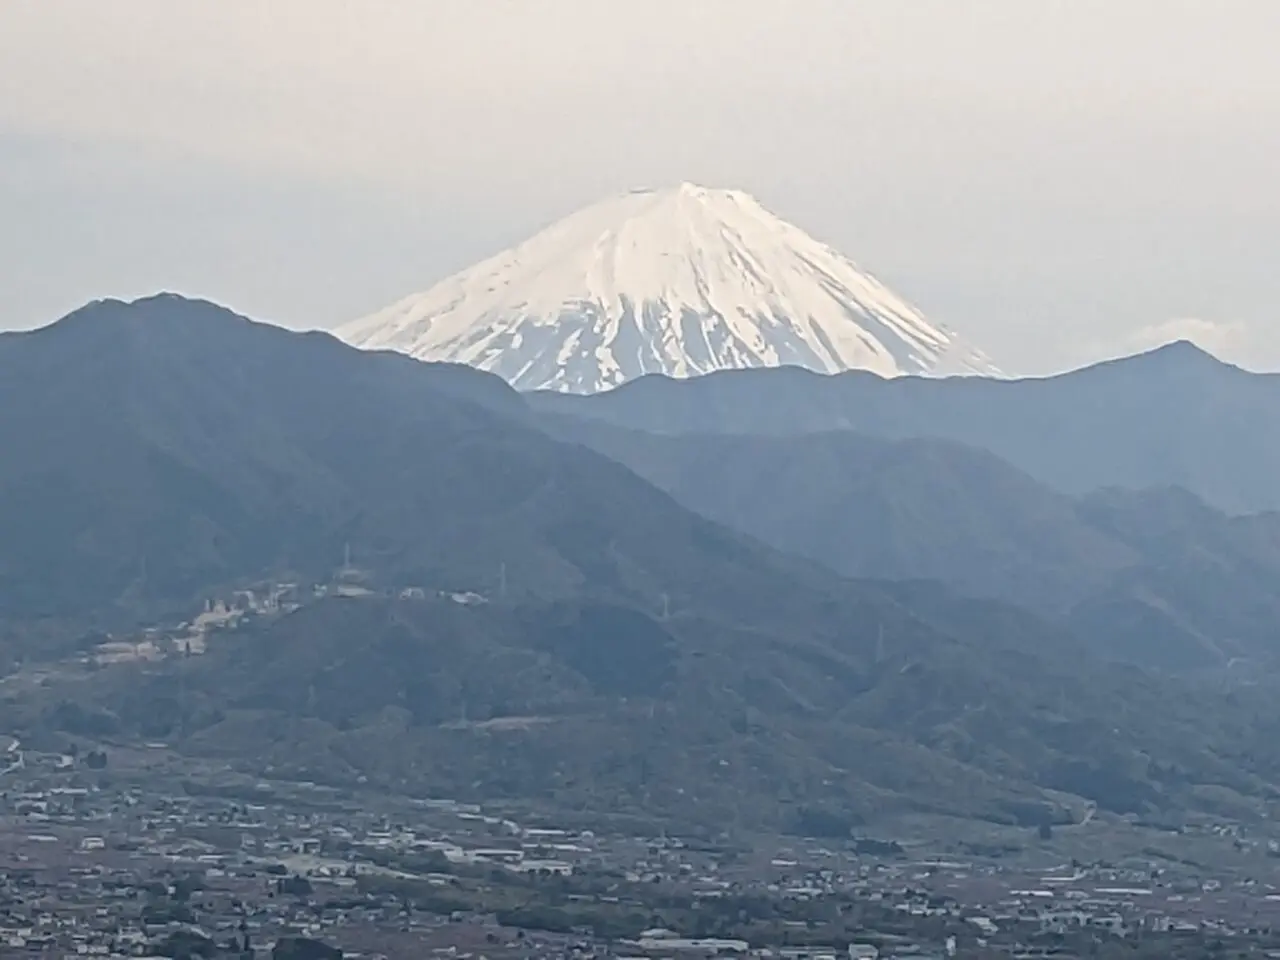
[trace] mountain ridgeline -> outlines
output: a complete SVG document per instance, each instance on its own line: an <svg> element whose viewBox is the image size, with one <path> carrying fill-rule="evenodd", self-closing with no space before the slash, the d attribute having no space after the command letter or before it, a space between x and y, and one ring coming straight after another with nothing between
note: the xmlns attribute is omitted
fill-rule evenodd
<svg viewBox="0 0 1280 960"><path fill-rule="evenodd" d="M836 431L852 431L885 439L942 438L992 453L1056 490L1083 495L1109 486L1133 489L1179 485L1227 513L1249 513L1280 508L1280 374L1254 374L1220 362L1184 341L1135 357L1107 362L1055 377L1023 380L903 377L888 379L857 371L824 377L798 368L757 371L727 371L686 381L651 375L594 396L569 396L548 392L529 394L533 408L657 434L736 434L790 436Z"/></svg>
<svg viewBox="0 0 1280 960"><path fill-rule="evenodd" d="M40 331L0 335L0 655L40 658L38 638L187 617L202 600L263 579L322 584L345 559L363 570L366 596L309 599L298 609L213 636L204 655L94 670L72 682L7 686L0 709L7 730L169 740L177 749L301 778L461 796L535 798L573 807L725 823L781 825L834 814L852 824L899 812L943 813L1030 825L1075 819L1087 807L1142 813L1199 809L1262 816L1280 773L1269 687L1201 685L1186 676L1244 655L1265 679L1277 532L1271 518L1229 518L1188 493L1100 491L1075 500L982 450L940 440L888 441L845 433L831 398L795 431L769 415L772 392L804 389L953 390L959 399L994 388L980 381L817 379L788 370L756 372L758 423L673 418L689 391L740 390L744 380L649 381L563 407L475 370L354 349L327 335L288 333L202 302L165 295L131 303L99 301ZM1174 362L1218 380L1219 411L1259 418L1274 388L1178 352ZM1248 598L1227 636L1220 623L1229 596ZM620 429L608 419L675 435Z"/></svg>
<svg viewBox="0 0 1280 960"><path fill-rule="evenodd" d="M1107 658L1173 671L1231 668L1244 673L1258 665L1280 666L1277 626L1280 621L1280 512L1229 517L1178 486L1131 491L1108 487L1076 499L1052 489L986 451L939 439L887 440L844 431L782 436L696 434L672 436L625 430L596 421L547 416L547 429L612 456L702 515L852 577L938 581L965 595L997 599L1027 608Z"/></svg>

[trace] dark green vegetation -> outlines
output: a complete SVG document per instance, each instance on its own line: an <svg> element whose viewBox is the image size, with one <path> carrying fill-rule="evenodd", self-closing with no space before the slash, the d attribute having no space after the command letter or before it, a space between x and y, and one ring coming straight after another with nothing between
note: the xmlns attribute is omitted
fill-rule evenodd
<svg viewBox="0 0 1280 960"><path fill-rule="evenodd" d="M1141 356L1109 362L1053 378L1010 381L965 378L935 380L907 377L887 381L861 371L825 377L798 369L731 371L680 382L651 375L598 396L530 395L536 409L604 420L615 425L658 433L735 433L786 436L843 429L889 439L938 438L988 450L1055 489L1078 495L1111 486L1131 488L1181 486L1231 514L1280 508L1280 375L1256 375L1222 363L1184 342Z"/></svg>
<svg viewBox="0 0 1280 960"><path fill-rule="evenodd" d="M891 812L953 812L1031 827L1072 815L1034 785L1086 797L1115 812L1187 809L1268 796L1273 755L1255 709L1170 689L1137 673L1090 670L1047 652L1041 657L1012 648L1018 642L1050 644L1054 638L979 608L955 612L956 636L921 621L903 650L886 638L883 657L861 646L855 623L844 640L751 629L690 615L659 623L623 606L584 601L467 607L447 601L393 601L367 598L324 600L273 622L218 637L210 653L161 666L122 666L99 671L68 694L55 691L13 712L20 729L51 726L82 736L161 738L234 764L248 759L276 775L346 785L363 777L389 788L473 798L533 799L569 808L741 827L762 823L838 836ZM966 633L1001 626L1004 641ZM572 639L588 623L597 629L590 644Z"/></svg>
<svg viewBox="0 0 1280 960"><path fill-rule="evenodd" d="M486 491L465 480L497 459L512 434L482 408L452 400L458 393L499 406L513 399L500 383L449 367L426 370L390 355L352 365L339 345L325 335L293 335L237 317L209 304L159 297L131 305L110 301L93 304L42 331L0 337L0 618L136 612L268 568L314 573L337 564L349 539L371 552L385 549L387 562L430 566L432 556L407 556L413 533L434 530L434 549L455 548L449 522L460 510L479 511L478 495L504 493L502 471L494 469ZM420 445L454 444L453 457L437 457L419 478L425 486L386 503L384 488L424 461ZM402 445L406 432L419 443Z"/></svg>
<svg viewBox="0 0 1280 960"><path fill-rule="evenodd" d="M1003 920L996 936L984 936L959 915L917 915L851 891L790 898L759 891L730 890L706 897L667 883L635 883L609 872L581 872L571 877L526 875L440 865L431 871L438 882L441 871L450 873L445 884L413 876L426 865L402 861L394 864L406 877L368 876L358 880L359 891L371 903L440 916L467 913L489 916L508 929L569 933L582 930L608 940L634 939L653 928L676 930L686 937L742 939L755 949L803 948L844 953L850 944L873 945L886 952L911 944L940 945L953 937L960 959L1008 957L1014 945L1039 947L1050 956L1177 960L1183 958L1270 956L1280 939L1269 930L1225 941L1194 935L1132 931L1123 937L1101 936L1085 927L1058 933L1042 931L1038 922L1019 924ZM957 906L949 897L914 890L916 901L939 910Z"/></svg>
<svg viewBox="0 0 1280 960"><path fill-rule="evenodd" d="M291 936L279 938L274 945L271 954L272 960L342 960L343 951L318 940L302 937Z"/></svg>
<svg viewBox="0 0 1280 960"><path fill-rule="evenodd" d="M846 947L851 941L890 943L913 937L929 942L942 942L949 933L975 939L959 920L915 918L851 895L795 899L776 897L761 892L702 897L669 884L635 883L606 872L565 877L518 876L509 873L451 868L448 885L429 884L424 878L372 876L359 880L361 894L406 905L413 910L442 916L458 912L492 915L504 927L561 933L587 928L597 937L611 940L639 938L644 931L656 928L675 930L688 937L741 939L758 948L783 946ZM406 873L414 873L414 864L396 865Z"/></svg>
<svg viewBox="0 0 1280 960"><path fill-rule="evenodd" d="M1275 668L1280 652L1280 513L1228 517L1179 487L1132 491L1111 488L1075 499L1055 491L989 453L943 440L883 440L844 431L783 437L746 435L658 435L612 427L597 421L549 416L544 422L559 436L575 439L622 462L690 508L788 552L812 558L849 576L937 580L967 594L999 599L1034 610L1107 657L1170 670L1230 668L1243 677L1260 665Z"/></svg>
<svg viewBox="0 0 1280 960"><path fill-rule="evenodd" d="M1263 691L1207 692L1088 656L1074 635L1026 610L993 600L964 600L931 583L845 580L812 561L792 558L697 515L620 464L537 428L521 399L493 377L352 350L323 335L298 335L251 323L210 305L165 296L133 304L98 303L37 334L0 336L0 617L25 657L64 655L94 626L113 627L179 610L187 617L200 597L265 577L326 580L348 548L378 594L419 587L426 599L330 599L214 637L207 655L101 668L84 677L23 687L0 703L0 728L26 735L49 727L87 737L165 739L183 750L307 779L464 796L547 800L564 807L725 825L859 824L891 811L950 812L1032 827L1078 817L1088 800L1115 812L1209 809L1247 817L1272 800L1280 761L1269 697ZM1079 550L1112 541L1135 553L1143 537L1161 537L1154 521L1122 537L1104 528L1132 521L1128 507L1108 515L1104 498ZM489 602L467 605L440 598L439 591L475 591Z"/></svg>

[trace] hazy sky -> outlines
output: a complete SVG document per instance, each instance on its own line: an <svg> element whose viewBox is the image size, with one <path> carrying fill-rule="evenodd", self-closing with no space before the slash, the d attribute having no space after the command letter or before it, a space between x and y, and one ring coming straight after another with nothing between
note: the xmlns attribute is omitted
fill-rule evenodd
<svg viewBox="0 0 1280 960"><path fill-rule="evenodd" d="M1186 334L1245 365L1280 369L1280 6L1276 0L699 0L220 0L216 2L5 0L0 4L0 329L42 325L94 296L135 296L165 288L210 297L254 316L296 326L327 325L372 311L520 238L575 207L623 189L688 180L751 190L770 208L843 251L1014 372L1042 372Z"/></svg>

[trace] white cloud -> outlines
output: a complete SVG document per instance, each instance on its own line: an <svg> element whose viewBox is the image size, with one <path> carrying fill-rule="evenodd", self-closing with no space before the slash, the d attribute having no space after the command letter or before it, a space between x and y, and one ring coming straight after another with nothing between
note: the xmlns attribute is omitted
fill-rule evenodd
<svg viewBox="0 0 1280 960"><path fill-rule="evenodd" d="M1190 342L1223 361L1254 370L1270 370L1280 367L1280 335L1275 329L1262 329L1239 320L1216 320L1200 317L1181 317L1154 323L1141 327L1124 336L1117 342L1095 345L1091 351L1094 357L1122 356L1145 352L1167 344L1182 341Z"/></svg>
<svg viewBox="0 0 1280 960"><path fill-rule="evenodd" d="M1140 352L1178 341L1188 341L1224 360L1237 363L1242 352L1247 352L1251 337L1248 329L1241 321L1225 322L1193 317L1172 319L1140 328L1126 338L1125 345L1129 352Z"/></svg>

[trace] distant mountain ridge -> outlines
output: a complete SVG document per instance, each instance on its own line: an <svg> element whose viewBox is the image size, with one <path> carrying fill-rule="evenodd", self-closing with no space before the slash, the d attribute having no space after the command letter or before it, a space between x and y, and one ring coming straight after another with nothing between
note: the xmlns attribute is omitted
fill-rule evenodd
<svg viewBox="0 0 1280 960"><path fill-rule="evenodd" d="M862 371L825 376L797 369L729 371L685 381L652 375L595 396L579 397L542 392L527 396L533 408L660 434L753 434L787 436L844 429L888 439L941 438L986 450L1064 493L1081 494L1108 487L1139 488L1181 486L1226 512L1243 514L1280 508L1280 375L1251 373L1220 362L1187 342L1042 379L1000 380L978 377L935 379L916 377L882 378Z"/></svg>
<svg viewBox="0 0 1280 960"><path fill-rule="evenodd" d="M613 457L701 514L788 552L810 558L848 576L898 581L935 580L964 594L1017 604L1076 634L1077 641L1104 656L1162 670L1220 669L1232 663L1280 668L1275 626L1280 623L1280 513L1231 518L1181 489L1103 490L1076 499L1052 490L985 451L938 439L889 440L841 431L782 437L735 434L658 435L620 429L595 421L558 417L544 420L551 431Z"/></svg>
<svg viewBox="0 0 1280 960"><path fill-rule="evenodd" d="M765 209L749 194L685 184L666 190L634 191L593 204L549 226L530 239L376 313L337 328L337 336L360 348L397 350L421 359L463 362L498 374L518 388L593 393L653 372L684 378L717 370L792 365L825 372L864 368L885 375L995 372L990 361L951 332L935 324L848 259Z"/></svg>

